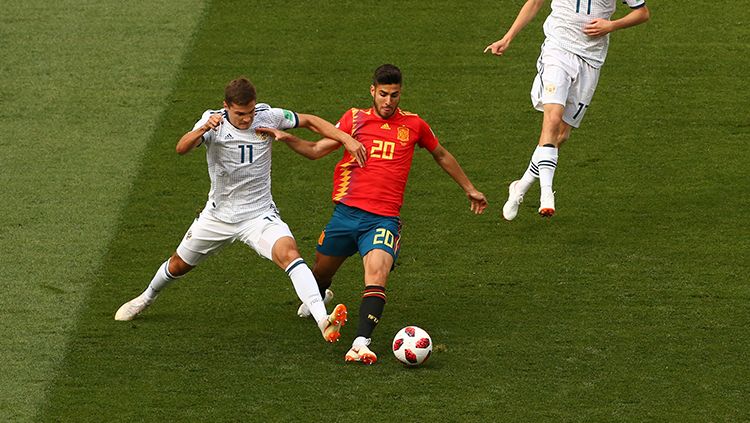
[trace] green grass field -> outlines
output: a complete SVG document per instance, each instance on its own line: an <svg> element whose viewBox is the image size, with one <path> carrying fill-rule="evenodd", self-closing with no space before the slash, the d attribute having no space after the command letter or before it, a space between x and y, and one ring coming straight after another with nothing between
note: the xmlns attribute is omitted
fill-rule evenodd
<svg viewBox="0 0 750 423"><path fill-rule="evenodd" d="M531 109L528 95L542 36L540 15L516 40L505 58L481 54L510 24L523 2L238 2L64 2L52 5L36 1L6 5L0 47L1 190L0 253L0 421L379 421L514 422L607 421L750 422L749 226L742 213L750 207L749 98L742 92L747 80L750 12L718 3L696 5L651 1L652 22L615 34L597 92L584 124L561 151L556 181L558 215L546 221L537 216L538 190L533 188L512 224L500 218L508 183L522 174L538 135L541 115ZM180 158L173 146L207 108L219 107L225 82L243 73L256 83L261 101L335 121L349 106L367 107L371 70L386 61L399 65L406 74L402 108L421 114L492 204L485 215L473 216L461 191L422 150L416 154L406 196L401 257L389 281L388 303L372 347L382 360L370 367L344 364L343 357L353 336L363 281L359 257L348 260L333 283L338 301L348 304L351 318L340 343L326 346L314 325L296 317L297 299L286 275L242 245L233 245L169 288L142 317L126 324L112 320L118 306L140 292L176 245L205 200L209 185L202 150ZM338 154L311 163L278 144L274 154L274 198L308 262L312 263L316 238L330 216L331 175ZM424 367L406 370L388 352L392 335L407 323L429 331L437 349Z"/></svg>

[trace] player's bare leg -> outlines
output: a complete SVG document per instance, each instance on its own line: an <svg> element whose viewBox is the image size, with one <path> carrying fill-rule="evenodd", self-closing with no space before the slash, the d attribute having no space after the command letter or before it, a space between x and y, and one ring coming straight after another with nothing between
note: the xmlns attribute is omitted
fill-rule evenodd
<svg viewBox="0 0 750 423"><path fill-rule="evenodd" d="M572 126L563 121L559 128L557 136L557 145L556 143L558 149L569 139L572 131Z"/></svg>
<svg viewBox="0 0 750 423"><path fill-rule="evenodd" d="M333 277L344 262L349 257L343 256L328 256L316 251L315 262L313 268L313 273L316 279L321 295L324 295L326 290L331 286Z"/></svg>
<svg viewBox="0 0 750 423"><path fill-rule="evenodd" d="M369 348L372 334L382 315L386 301L385 290L387 279L393 264L394 259L392 255L385 250L373 249L362 258L365 271L365 287L359 312L359 319L356 337L349 352L345 355L345 360L349 362L361 362L365 364L374 364L377 360L377 356Z"/></svg>
<svg viewBox="0 0 750 423"><path fill-rule="evenodd" d="M161 265L154 276L146 289L137 297L122 305L117 311L115 315L115 320L122 321L130 321L152 304L162 289L170 285L173 281L189 272L195 267L188 264L175 252L170 258Z"/></svg>

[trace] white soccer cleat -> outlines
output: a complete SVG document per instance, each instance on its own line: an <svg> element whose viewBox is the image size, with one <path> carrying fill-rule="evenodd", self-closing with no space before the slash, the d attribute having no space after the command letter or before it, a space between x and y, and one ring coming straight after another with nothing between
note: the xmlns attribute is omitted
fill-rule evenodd
<svg viewBox="0 0 750 423"><path fill-rule="evenodd" d="M322 334L325 340L332 343L339 340L341 327L345 325L348 315L346 306L342 304L338 304L330 315L326 319L322 330Z"/></svg>
<svg viewBox="0 0 750 423"><path fill-rule="evenodd" d="M519 205L523 202L523 196L524 194L517 191L516 187L519 181L517 180L511 183L508 188L509 194L508 199L503 207L503 215L504 219L509 221L513 220L516 216L518 212Z"/></svg>
<svg viewBox="0 0 750 423"><path fill-rule="evenodd" d="M554 192L551 192L541 195L540 201L539 214L544 217L552 217L555 213L555 201Z"/></svg>
<svg viewBox="0 0 750 423"><path fill-rule="evenodd" d="M311 316L309 309L303 302L299 307L297 313L299 317L303 318L307 318ZM325 305L329 304L332 300L334 296L333 292L329 289L326 289L325 294L323 301Z"/></svg>
<svg viewBox="0 0 750 423"><path fill-rule="evenodd" d="M346 353L345 358L345 362L360 362L369 365L373 364L377 361L377 357L375 353L370 350L367 345L361 345L357 346L352 346L350 350Z"/></svg>
<svg viewBox="0 0 750 423"><path fill-rule="evenodd" d="M153 301L148 301L140 296L122 305L117 311L114 318L118 321L128 321L132 320L139 314L149 306Z"/></svg>

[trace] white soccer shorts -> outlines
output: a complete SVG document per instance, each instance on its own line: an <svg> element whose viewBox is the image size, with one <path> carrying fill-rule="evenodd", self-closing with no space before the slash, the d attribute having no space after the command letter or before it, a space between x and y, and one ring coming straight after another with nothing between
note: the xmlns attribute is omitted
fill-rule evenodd
<svg viewBox="0 0 750 423"><path fill-rule="evenodd" d="M249 246L261 256L272 261L272 248L276 241L283 237L293 237L288 225L281 219L277 212L272 210L256 218L236 223L223 222L203 213L196 219L186 233L177 249L177 253L188 265L195 266L205 259L236 240L240 240Z"/></svg>
<svg viewBox="0 0 750 423"><path fill-rule="evenodd" d="M598 83L600 70L591 66L578 56L546 42L542 46L542 50L537 63L538 73L534 80L531 91L531 97L532 105L538 110L543 111L544 104L561 104L565 108L563 120L573 127L578 128L592 99Z"/></svg>

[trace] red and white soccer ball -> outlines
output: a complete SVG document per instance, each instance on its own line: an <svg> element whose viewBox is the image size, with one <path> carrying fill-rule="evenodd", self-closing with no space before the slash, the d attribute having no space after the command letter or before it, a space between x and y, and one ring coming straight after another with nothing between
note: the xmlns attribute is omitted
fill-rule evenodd
<svg viewBox="0 0 750 423"><path fill-rule="evenodd" d="M393 352L396 358L404 364L408 366L417 366L425 362L429 357L432 351L432 341L428 333L422 329L416 326L407 326L400 330L396 335L393 341Z"/></svg>

